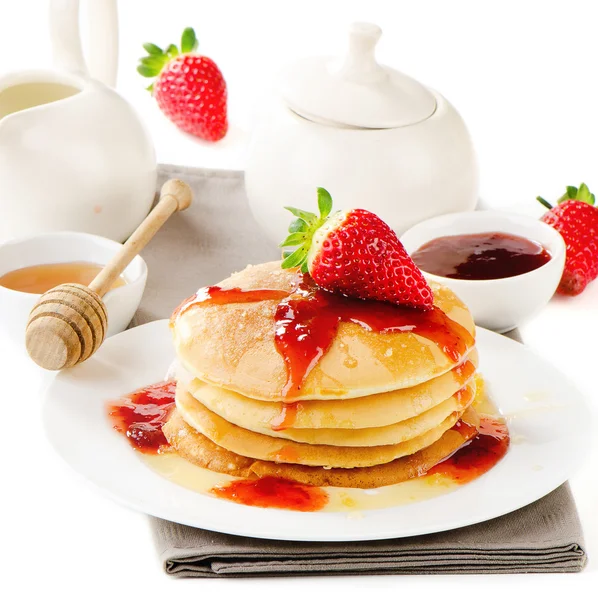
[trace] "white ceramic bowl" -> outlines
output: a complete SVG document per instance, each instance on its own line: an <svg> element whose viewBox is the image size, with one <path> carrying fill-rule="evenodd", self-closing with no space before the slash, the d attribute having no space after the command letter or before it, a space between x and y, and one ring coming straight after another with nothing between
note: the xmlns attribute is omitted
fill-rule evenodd
<svg viewBox="0 0 598 600"><path fill-rule="evenodd" d="M84 233L72 232L57 232L32 236L8 241L0 245L0 275L18 269L34 265L69 262L88 262L105 265L121 247L120 243L102 237ZM147 266L142 257L136 256L122 274L128 284L110 291L103 297L108 313L108 326L107 337L125 330L132 319L141 301L147 278ZM16 291L0 286L0 329L4 335L24 351L25 327L31 310L41 295Z"/></svg>
<svg viewBox="0 0 598 600"><path fill-rule="evenodd" d="M477 325L502 333L521 325L542 309L554 294L560 280L564 267L566 247L562 236L550 226L537 219L528 216L497 211L475 211L449 214L423 221L405 232L400 240L411 255L424 244L438 237L496 231L522 236L542 244L551 255L552 259L539 268L524 274L501 279L483 280L462 280L443 277L424 272L425 277L451 288L467 304Z"/></svg>

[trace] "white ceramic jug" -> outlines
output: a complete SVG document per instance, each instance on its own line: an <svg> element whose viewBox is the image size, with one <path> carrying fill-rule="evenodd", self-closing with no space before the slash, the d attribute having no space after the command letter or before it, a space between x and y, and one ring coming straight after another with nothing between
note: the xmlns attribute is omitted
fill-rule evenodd
<svg viewBox="0 0 598 600"><path fill-rule="evenodd" d="M115 84L117 59L117 27L116 0L89 0L90 34L90 75L83 56L79 33L79 0L50 0L50 21L55 70L35 70L11 73L0 78L0 240L43 232L63 230L83 231L122 241L133 231L149 210L153 200L156 182L156 159L151 139L133 108L109 86Z"/></svg>
<svg viewBox="0 0 598 600"><path fill-rule="evenodd" d="M331 193L336 209L364 208L375 212L400 233L422 220L444 213L474 209L477 200L478 180L475 153L467 130L458 112L442 95L400 72L378 63L375 58L375 47L381 35L381 29L373 24L357 23L350 28L348 50L344 58L317 57L304 59L286 68L279 81L278 94L265 102L264 116L254 131L245 173L245 184L251 208L256 219L273 241L284 239L291 216L282 207L288 205L312 211L316 209L316 187L325 187Z"/></svg>

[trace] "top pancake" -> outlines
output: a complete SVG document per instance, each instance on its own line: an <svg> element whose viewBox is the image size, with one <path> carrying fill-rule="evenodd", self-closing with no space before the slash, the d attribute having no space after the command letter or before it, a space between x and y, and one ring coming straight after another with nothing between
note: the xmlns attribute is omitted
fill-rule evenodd
<svg viewBox="0 0 598 600"><path fill-rule="evenodd" d="M193 303L173 318L172 326L176 352L183 366L194 376L213 385L224 387L249 397L267 401L280 401L287 381L287 367L275 344L275 313L279 300L262 300L248 303L211 304ZM341 322L329 348L306 377L300 389L288 401L317 399L321 400L359 397L414 386L445 373L455 366L455 362L434 341L408 331L379 333L352 322ZM217 284L223 289L238 288L242 290L271 289L292 293L300 274L295 270L282 270L278 261L248 267ZM468 309L449 289L431 282L435 305L455 323L464 356L474 345L474 324Z"/></svg>

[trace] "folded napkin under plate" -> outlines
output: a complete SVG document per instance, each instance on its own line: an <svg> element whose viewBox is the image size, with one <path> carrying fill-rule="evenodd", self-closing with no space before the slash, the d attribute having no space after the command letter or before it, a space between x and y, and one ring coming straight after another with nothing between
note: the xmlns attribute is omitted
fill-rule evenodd
<svg viewBox="0 0 598 600"><path fill-rule="evenodd" d="M582 569L587 559L582 546L582 533L574 502L568 486L564 485L536 502L515 512L483 523L446 532L407 538L349 543L293 542L256 539L206 531L154 518L151 519L155 542L167 573L179 577L269 576L361 574L474 574L549 572L576 572Z"/></svg>

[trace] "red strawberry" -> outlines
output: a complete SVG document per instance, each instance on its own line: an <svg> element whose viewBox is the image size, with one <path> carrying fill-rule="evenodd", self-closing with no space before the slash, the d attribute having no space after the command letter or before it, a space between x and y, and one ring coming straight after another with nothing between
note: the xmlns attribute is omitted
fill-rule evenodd
<svg viewBox="0 0 598 600"><path fill-rule="evenodd" d="M557 291L563 294L572 295L580 294L590 282L598 276L598 208L594 207L595 197L583 182L579 188L568 186L567 191L557 202L557 206L553 207L541 197L537 198L543 205L550 209L542 218L544 222L555 228L564 238L566 245L566 260L563 275Z"/></svg>
<svg viewBox="0 0 598 600"><path fill-rule="evenodd" d="M308 272L317 284L325 290L363 299L384 301L424 310L431 309L433 305L432 292L421 272L408 255L394 231L376 215L366 210L356 209L331 213L332 201L330 194L324 188L318 188L318 204L320 215L285 206L296 218L289 228L290 235L281 243L280 247L297 246L296 250L286 254L282 264L283 268L301 267L303 272Z"/></svg>
<svg viewBox="0 0 598 600"><path fill-rule="evenodd" d="M197 41L193 28L186 28L183 33L181 41L181 52L173 43L164 50L153 44L143 44L148 55L141 59L137 71L145 77L158 77L149 88L163 113L180 128L188 133L210 141L218 141L224 137L228 129L227 114L227 91L225 81L217 65L209 58L195 53Z"/></svg>

